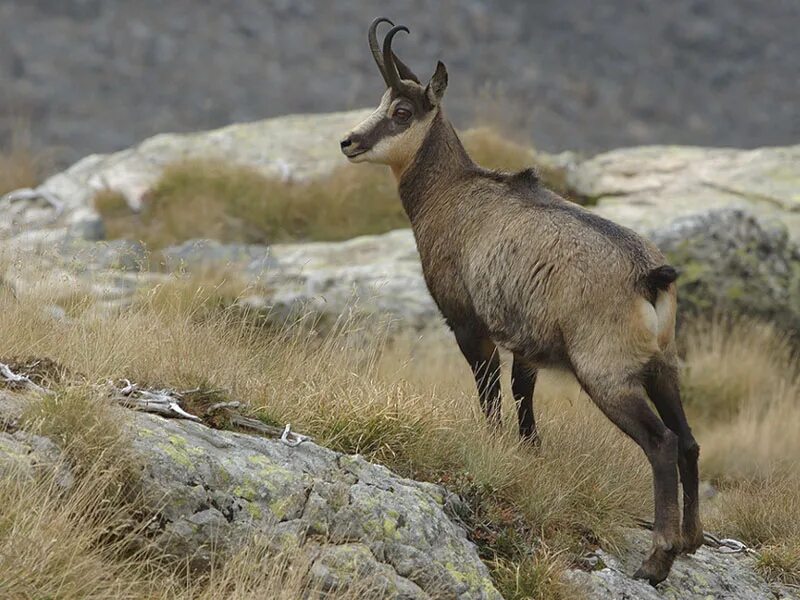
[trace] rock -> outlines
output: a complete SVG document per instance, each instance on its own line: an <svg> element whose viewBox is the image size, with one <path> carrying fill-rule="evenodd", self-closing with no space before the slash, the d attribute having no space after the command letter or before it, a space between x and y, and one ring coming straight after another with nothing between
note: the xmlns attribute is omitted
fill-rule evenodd
<svg viewBox="0 0 800 600"><path fill-rule="evenodd" d="M603 216L645 234L661 228L676 218L699 215L724 208L745 210L766 223L778 221L784 224L795 243L800 243L800 145L782 148L763 148L751 151L677 146L652 146L615 150L575 165L567 174L567 185L574 195L596 202L595 211Z"/></svg>
<svg viewBox="0 0 800 600"><path fill-rule="evenodd" d="M171 420L121 409L120 415L129 417L133 449L141 465L141 515L151 523L141 534L141 543L203 571L213 560L248 543L256 543L275 551L288 550L304 554L312 582L325 591L336 590L353 583L369 589L362 597L415 599L446 598L481 598L502 600L476 550L463 529L449 518L448 507L461 501L438 485L405 479L358 456L339 454L308 441L293 449L273 439L213 429L188 420ZM651 545L649 531L628 529L619 556L600 549L576 563L582 567L568 570L565 577L577 585L588 600L654 600L665 598L688 600L697 598L766 600L799 598L790 588L765 581L758 573L754 558L748 554L728 554L702 546L694 556L678 557L668 579L656 588L630 577ZM67 490L73 485L74 476L60 448L49 439L9 426L25 408L25 397L0 391L0 455L0 474L34 476L38 469L56 468L56 484Z"/></svg>
<svg viewBox="0 0 800 600"><path fill-rule="evenodd" d="M699 549L695 555L677 557L668 578L655 588L643 581L632 579L629 575L638 568L642 556L648 552L651 540L649 532L641 530L628 530L627 537L628 545L620 557L601 550L594 553L595 570L587 572L574 569L568 572L567 578L585 588L587 600L660 600L667 597L673 600L717 599L738 600L769 600L799 598L786 586L766 582L757 572L754 559L746 554L729 554L704 546Z"/></svg>
<svg viewBox="0 0 800 600"><path fill-rule="evenodd" d="M50 439L17 428L16 423L23 411L24 404L18 401L17 396L0 391L0 402L2 406L0 413L0 477L7 477L11 474L16 477L32 478L46 470L51 472L55 469L53 482L61 489L66 490L72 487L75 479L71 468L58 446Z"/></svg>
<svg viewBox="0 0 800 600"><path fill-rule="evenodd" d="M252 294L240 299L238 304L270 314L277 321L308 311L336 317L349 310L362 315L378 315L402 318L405 325L420 328L439 320L438 311L425 286L412 232L406 228L381 235L362 236L343 242L318 242L267 246L240 244L223 244L213 240L193 240L161 250L167 270L199 274L210 268L226 268L252 284L262 294Z"/></svg>
<svg viewBox="0 0 800 600"><path fill-rule="evenodd" d="M85 241L81 238L67 237L53 249L73 270L97 272L113 270L125 272L133 272L142 270L147 267L148 255L146 249L141 242L128 240L113 240L98 242Z"/></svg>
<svg viewBox="0 0 800 600"><path fill-rule="evenodd" d="M780 330L800 336L800 248L789 239L785 229L779 225L768 229L752 215L740 210L724 209L679 218L652 233L653 239L664 252L671 263L679 268L679 315L683 317L694 314L718 312L748 315L774 322Z"/></svg>
<svg viewBox="0 0 800 600"><path fill-rule="evenodd" d="M293 449L274 439L212 429L189 420L169 420L153 415L119 409L121 417L129 417L133 452L142 467L140 483L142 515L156 514L142 535L141 543L201 570L208 568L214 555L236 550L248 542L260 543L275 551L298 550L307 556L313 582L330 591L354 582L376 592L366 597L416 599L443 598L502 600L476 550L459 524L449 518L445 508L451 494L440 486L399 477L386 468L366 461L360 456L339 454L308 441ZM56 469L56 484L67 490L75 480L61 449L49 439L17 429L15 424L27 403L23 396L0 391L0 474L16 473L34 477L38 469Z"/></svg>
<svg viewBox="0 0 800 600"><path fill-rule="evenodd" d="M253 244L225 244L209 239L196 239L187 241L181 244L167 247L160 251L166 270L172 272L177 271L200 272L210 267L222 267L233 266L246 267L259 260L264 270L275 265L270 259L270 250L268 246Z"/></svg>
<svg viewBox="0 0 800 600"><path fill-rule="evenodd" d="M11 237L21 231L44 228L49 226L58 220L62 212L62 208L58 199L28 188L24 188L7 193L0 197L0 239Z"/></svg>
<svg viewBox="0 0 800 600"><path fill-rule="evenodd" d="M256 279L267 289L274 314L282 316L298 310L312 310L335 318L349 309L364 315L385 315L401 319L404 325L412 327L423 327L440 320L438 311L425 286L413 235L410 230L396 230L383 235L363 236L342 242L273 245L270 252L273 263L265 268L263 261L254 261L246 268L248 276Z"/></svg>
<svg viewBox="0 0 800 600"><path fill-rule="evenodd" d="M369 463L360 457L343 455L308 442L292 449L275 440L212 429L194 422L171 420L144 414L133 414L134 447L143 460L143 490L146 501L160 509L160 528L152 533L151 541L161 550L203 568L209 564L212 552L236 548L257 533L277 548L300 547L312 558L311 574L325 589L333 589L354 580L370 579L373 585L401 598L500 598L483 563L462 529L448 518L443 508L448 492L438 486L400 478L384 467Z"/></svg>

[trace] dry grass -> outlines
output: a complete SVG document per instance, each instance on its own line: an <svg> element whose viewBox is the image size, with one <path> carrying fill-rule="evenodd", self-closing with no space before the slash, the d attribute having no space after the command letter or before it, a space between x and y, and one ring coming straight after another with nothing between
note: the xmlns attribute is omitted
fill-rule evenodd
<svg viewBox="0 0 800 600"><path fill-rule="evenodd" d="M377 167L344 166L326 177L305 183L284 182L267 177L250 168L209 161L189 161L169 166L149 194L141 213L135 214L128 210L122 197L110 191L101 192L93 202L105 221L108 238L133 238L145 242L151 250L197 238L212 238L223 242L268 243L296 240L341 240L364 234L381 233L408 225L390 174Z"/></svg>
<svg viewBox="0 0 800 600"><path fill-rule="evenodd" d="M224 305L239 292L237 286L211 278L201 282L177 279L145 295L132 307L102 322L85 315L69 321L53 321L31 297L24 303L8 300L0 313L0 344L6 356L36 356L53 358L88 383L125 376L139 383L186 388L198 386L221 388L248 405L251 413L271 422L288 422L336 450L362 453L409 476L441 482L464 495L469 510L463 516L503 592L509 597L559 598L575 597L558 576L572 558L599 543L612 549L620 540L620 529L652 511L650 472L642 453L603 418L569 376L544 372L534 400L544 445L536 452L518 445L510 405L503 406L507 419L504 434L492 440L477 409L471 376L449 337L436 332L390 339L341 323L324 338L304 328L276 331L263 328ZM799 544L798 465L785 455L797 448L796 433L800 420L794 356L781 337L768 328L743 322L733 329L719 322L695 327L685 340L687 399L702 449L702 472L720 487L720 494L704 506L706 523L718 531L764 548L763 571L772 577L794 582ZM96 451L113 453L119 430L82 416L99 402L83 388L67 388L29 413L29 421L63 442L82 463L96 461ZM192 590L169 588L178 597L214 597L234 579L243 591L255 589L249 575L258 548L240 558L245 567L215 574ZM130 597L148 597L136 577L150 568L145 561L127 575L128 563L91 544L74 549L74 561L103 560L123 572L114 582L132 581ZM287 574L257 571L258 585ZM757 421L752 438L742 434ZM59 579L54 569L42 577Z"/></svg>
<svg viewBox="0 0 800 600"><path fill-rule="evenodd" d="M360 235L382 233L409 225L397 194L395 181L388 168L372 165L344 165L325 177L306 183L286 182L264 176L253 169L217 161L189 161L170 165L150 192L140 213L132 213L122 195L110 190L101 191L94 197L94 205L103 217L108 239L124 238L141 240L152 250L196 238L212 238L223 242L268 243L301 240L344 240ZM513 171L537 165L546 183L557 189L563 188L563 174L545 163L533 149L509 140L490 129L481 128L465 131L462 139L475 160L486 167Z"/></svg>
<svg viewBox="0 0 800 600"><path fill-rule="evenodd" d="M10 143L7 148L0 148L0 197L8 192L21 188L37 186L42 175L44 163L43 156L33 151L29 135L26 128L20 127L13 132Z"/></svg>
<svg viewBox="0 0 800 600"><path fill-rule="evenodd" d="M499 559L492 563L493 575L497 584L498 588L502 590L505 600L573 600L581 593L560 577L569 564L563 557L554 556L546 551L542 552L522 561L514 561Z"/></svg>
<svg viewBox="0 0 800 600"><path fill-rule="evenodd" d="M4 598L143 598L156 587L147 578L135 573L132 565L122 558L119 544L103 539L108 527L118 525L126 519L123 511L111 512L100 501L115 481L115 477L99 468L91 469L67 492L57 484L53 473L40 473L36 479L11 467L3 469L3 476L0 480L0 500L4 508L0 516L0 595Z"/></svg>
<svg viewBox="0 0 800 600"><path fill-rule="evenodd" d="M687 368L683 377L684 401L690 416L702 435L702 465L705 476L723 482L727 480L759 480L789 475L798 475L797 458L800 454L800 437L793 432L800 420L800 366L797 353L786 337L770 325L744 320L717 320L688 326L684 340Z"/></svg>
<svg viewBox="0 0 800 600"><path fill-rule="evenodd" d="M785 337L772 326L743 319L731 320L718 319L689 326L684 341L687 367L684 378L685 400L701 445L701 474L719 487L719 494L705 504L705 519L709 528L761 548L762 556L759 564L765 574L772 578L795 584L800 583L800 437L800 370L797 352Z"/></svg>

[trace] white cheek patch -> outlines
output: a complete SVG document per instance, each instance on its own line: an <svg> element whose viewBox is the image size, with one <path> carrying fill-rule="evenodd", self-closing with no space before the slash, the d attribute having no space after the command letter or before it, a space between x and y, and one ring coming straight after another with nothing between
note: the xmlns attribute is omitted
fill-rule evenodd
<svg viewBox="0 0 800 600"><path fill-rule="evenodd" d="M373 147L367 154L372 158L377 160L386 161L388 160L394 140L391 138L383 138L376 144Z"/></svg>

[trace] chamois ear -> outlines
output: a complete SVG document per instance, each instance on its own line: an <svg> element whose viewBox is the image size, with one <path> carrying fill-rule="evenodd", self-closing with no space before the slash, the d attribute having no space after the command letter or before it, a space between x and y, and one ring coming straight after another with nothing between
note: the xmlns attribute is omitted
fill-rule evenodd
<svg viewBox="0 0 800 600"><path fill-rule="evenodd" d="M448 75L445 65L440 61L438 61L435 71L425 90L426 96L432 106L437 106L440 102L446 89L448 82Z"/></svg>

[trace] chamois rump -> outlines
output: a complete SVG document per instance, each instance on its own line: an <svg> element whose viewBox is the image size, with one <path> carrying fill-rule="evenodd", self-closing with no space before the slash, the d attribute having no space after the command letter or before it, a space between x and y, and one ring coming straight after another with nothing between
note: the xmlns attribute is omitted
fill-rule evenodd
<svg viewBox="0 0 800 600"><path fill-rule="evenodd" d="M532 400L538 367L569 368L600 410L643 449L653 471L655 508L652 550L635 574L654 585L666 578L678 552L693 553L703 541L698 502L698 447L681 406L675 339L676 273L655 246L632 231L600 217L544 188L532 169L509 173L483 169L472 161L440 107L449 77L442 61L426 86L391 50L396 33L409 30L381 17L369 25L368 44L387 88L377 109L343 138L340 148L350 161L389 164L398 183L399 194L415 235L426 283L475 376L482 409L490 422L497 425L500 419L500 388L498 346L513 352L512 391L517 407L520 436L534 443L537 439ZM383 22L392 26L379 47L375 30ZM682 527L678 502L678 472L684 490ZM649 408L648 396L661 418Z"/></svg>

